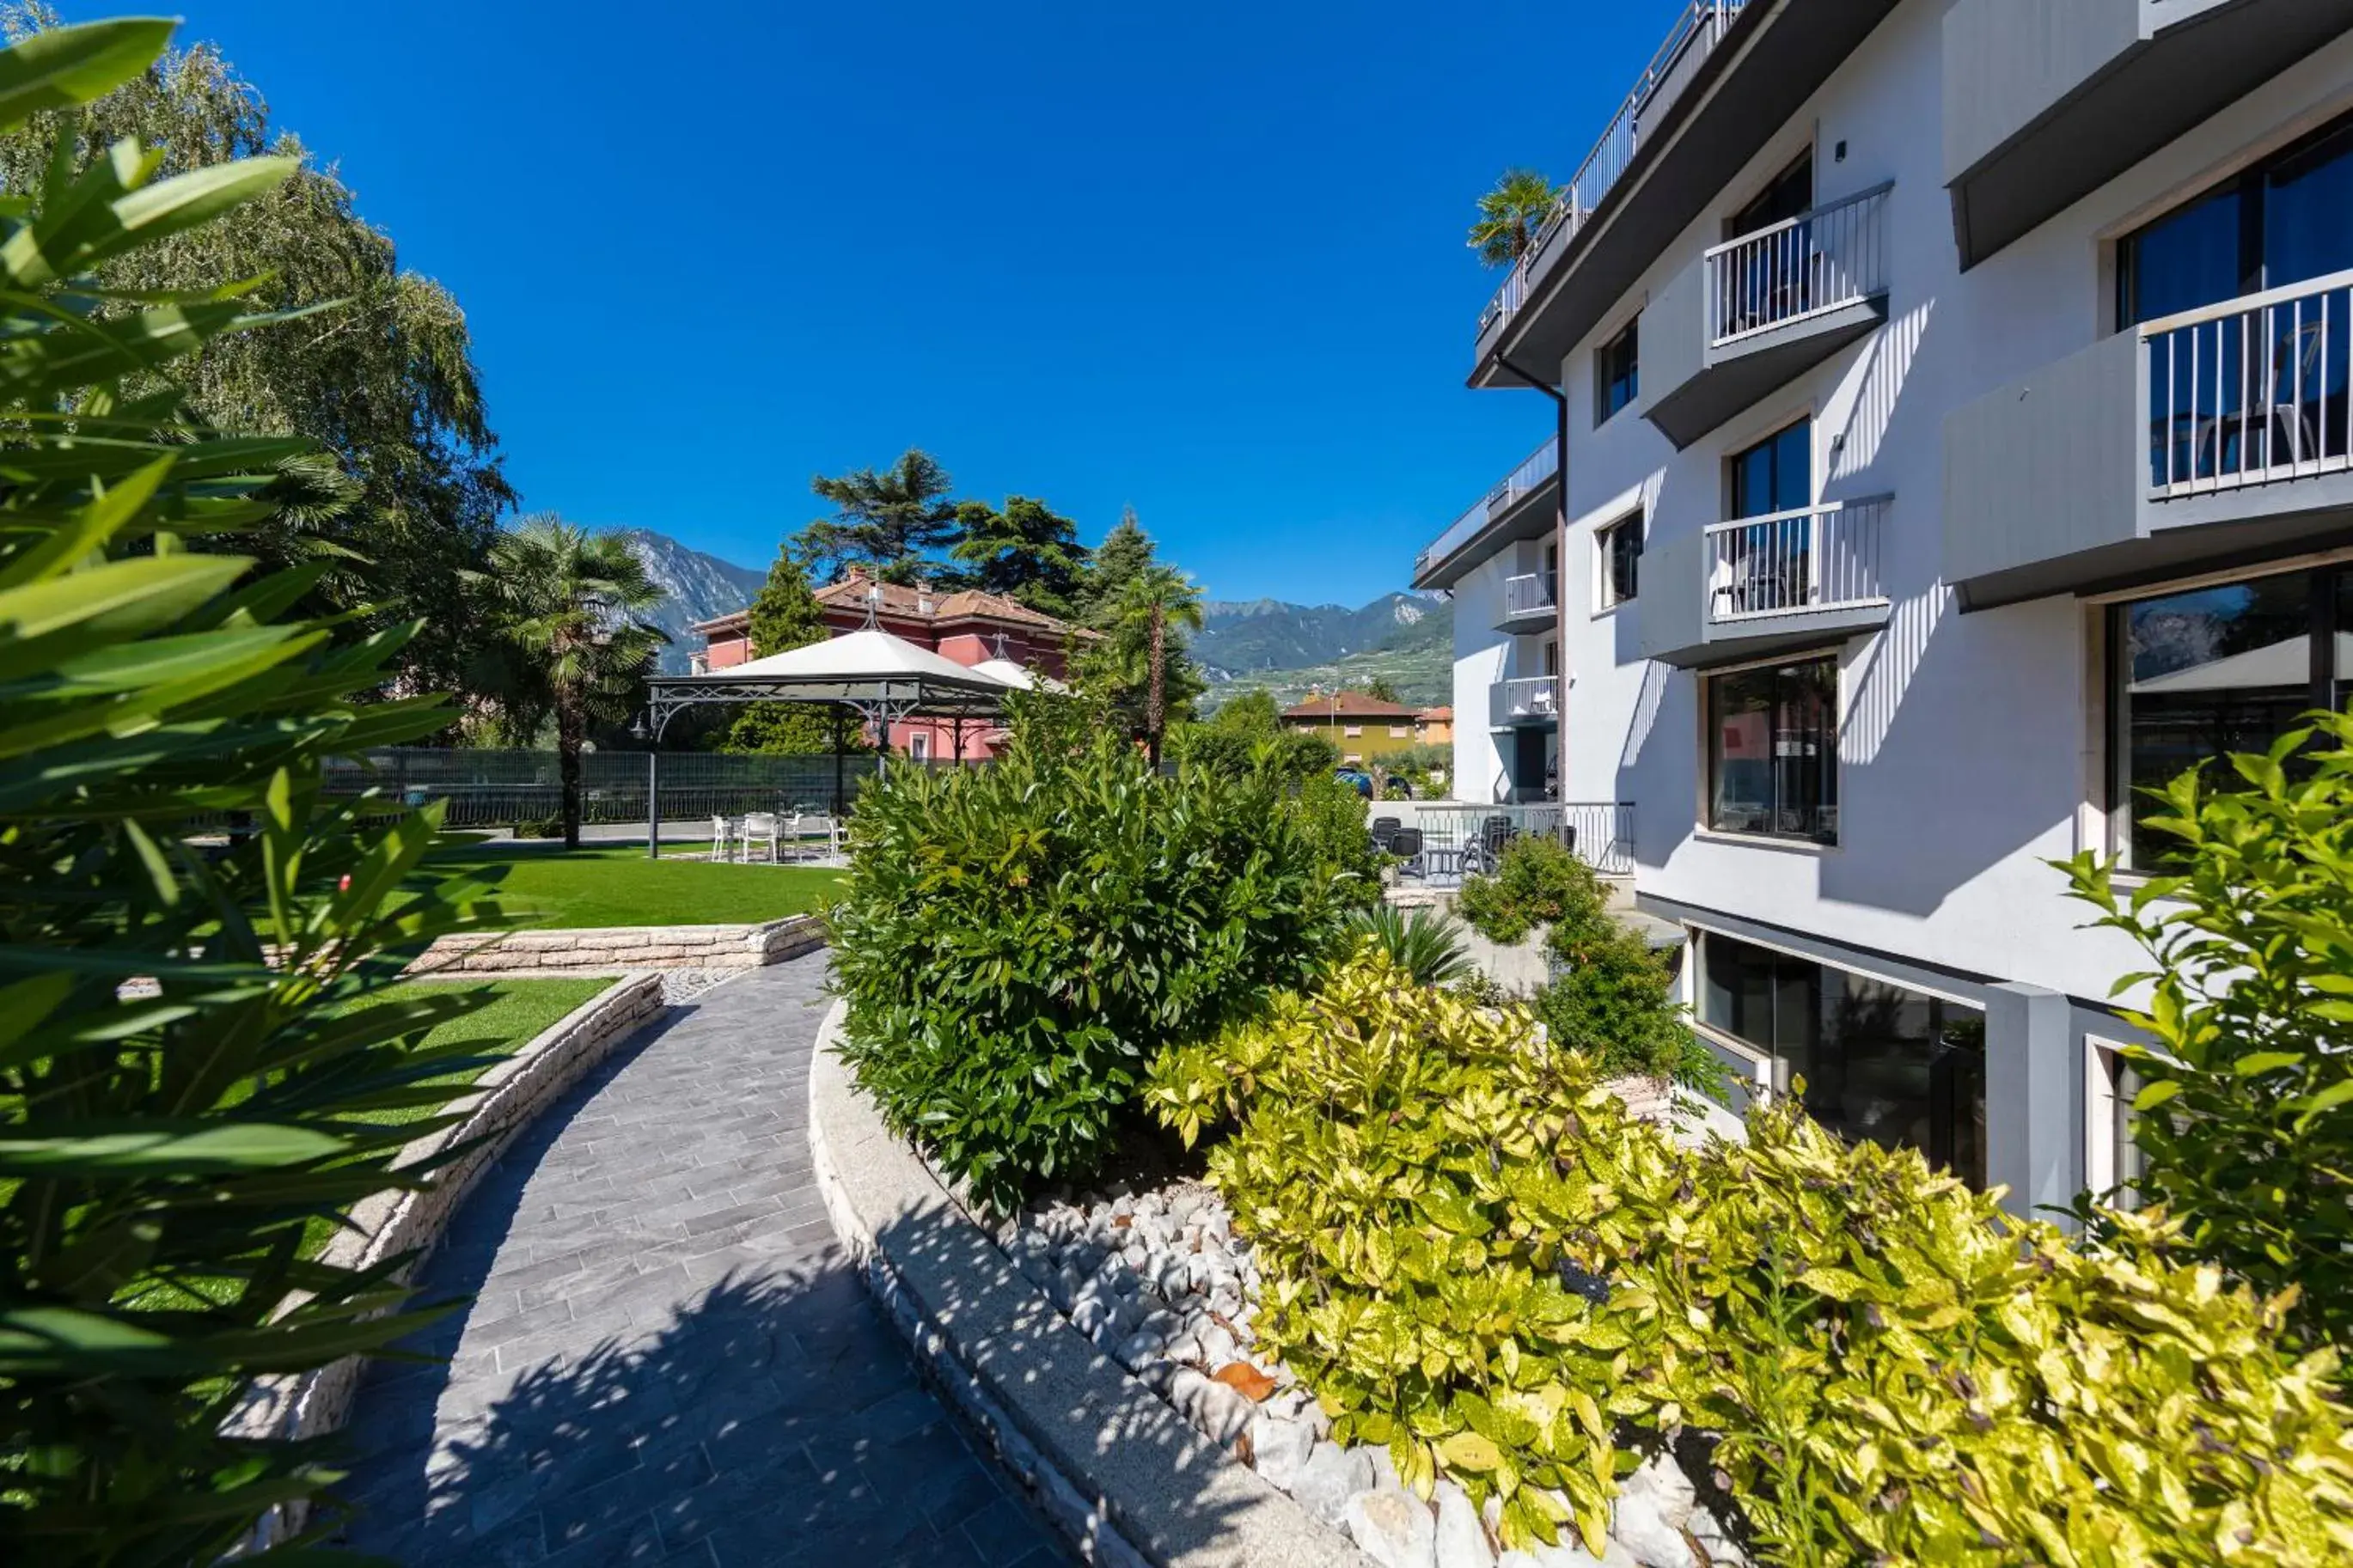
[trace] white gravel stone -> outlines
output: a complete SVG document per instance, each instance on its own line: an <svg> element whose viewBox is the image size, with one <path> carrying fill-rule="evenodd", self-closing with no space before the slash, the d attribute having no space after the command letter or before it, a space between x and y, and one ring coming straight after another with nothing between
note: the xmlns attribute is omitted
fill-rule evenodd
<svg viewBox="0 0 2353 1568"><path fill-rule="evenodd" d="M1262 1405L1249 1424L1254 1468L1270 1484L1290 1492L1316 1447L1316 1433L1305 1421L1282 1418Z"/></svg>
<svg viewBox="0 0 2353 1568"><path fill-rule="evenodd" d="M1686 1521L1685 1527L1709 1562L1718 1568L1748 1568L1749 1557L1729 1536L1721 1521L1705 1508L1696 1508Z"/></svg>
<svg viewBox="0 0 2353 1568"><path fill-rule="evenodd" d="M1689 1521L1695 1506L1695 1488L1671 1455L1662 1452L1650 1458L1620 1483L1620 1495L1647 1499L1661 1520L1671 1527L1681 1528Z"/></svg>
<svg viewBox="0 0 2353 1568"><path fill-rule="evenodd" d="M1344 1523L1361 1551L1382 1568L1436 1568L1435 1521L1428 1506L1400 1489L1385 1488L1350 1499L1344 1514Z"/></svg>
<svg viewBox="0 0 2353 1568"><path fill-rule="evenodd" d="M1163 1359L1166 1345L1161 1337L1146 1329L1133 1332L1119 1342L1113 1353L1121 1364L1132 1372L1139 1372Z"/></svg>
<svg viewBox="0 0 2353 1568"><path fill-rule="evenodd" d="M1436 1568L1493 1568L1495 1558L1481 1521L1465 1490L1449 1479L1440 1482L1434 1496L1437 1507L1434 1531Z"/></svg>
<svg viewBox="0 0 2353 1568"><path fill-rule="evenodd" d="M1644 1568L1698 1568L1698 1560L1680 1531L1665 1522L1652 1499L1644 1494L1621 1494L1615 1505L1610 1533L1614 1541L1623 1545Z"/></svg>
<svg viewBox="0 0 2353 1568"><path fill-rule="evenodd" d="M1180 1368L1170 1381L1168 1401L1190 1424L1219 1444L1228 1444L1246 1430L1255 1412L1251 1403L1239 1393L1194 1368Z"/></svg>
<svg viewBox="0 0 2353 1568"><path fill-rule="evenodd" d="M1294 1500L1326 1523L1339 1524L1349 1499L1372 1489L1376 1481L1373 1461L1364 1450L1350 1450L1327 1441L1316 1443L1291 1489Z"/></svg>

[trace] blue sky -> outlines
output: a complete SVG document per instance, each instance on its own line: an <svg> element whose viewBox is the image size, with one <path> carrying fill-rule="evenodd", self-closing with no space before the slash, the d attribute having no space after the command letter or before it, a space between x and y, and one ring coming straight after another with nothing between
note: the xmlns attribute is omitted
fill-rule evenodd
<svg viewBox="0 0 2353 1568"><path fill-rule="evenodd" d="M1507 163L1532 162L1565 180L1667 26L1671 4L1234 5L543 5L519 0L322 5L315 0L188 0L182 37L213 37L319 156L339 163L366 216L394 236L406 264L443 279L468 310L497 429L525 503L593 523L646 525L750 566L819 510L807 479L927 447L970 495L1037 494L1098 539L1125 504L1214 596L1356 602L1405 584L1414 552L1546 435L1550 406L1533 393L1465 391L1475 313L1494 283L1461 243L1474 197ZM69 4L74 20L121 9Z"/></svg>

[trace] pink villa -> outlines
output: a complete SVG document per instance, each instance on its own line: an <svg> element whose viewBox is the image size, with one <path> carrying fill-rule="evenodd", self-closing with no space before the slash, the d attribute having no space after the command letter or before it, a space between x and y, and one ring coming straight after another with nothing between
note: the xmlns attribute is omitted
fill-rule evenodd
<svg viewBox="0 0 2353 1568"><path fill-rule="evenodd" d="M1092 639L1096 635L998 595L973 590L937 591L926 584L902 585L880 582L854 566L842 580L815 592L835 637L859 631L871 622L884 631L968 668L1003 660L1057 680L1067 678L1067 645L1074 638ZM892 725L889 750L919 760L987 760L1004 737L1001 726L982 721L916 720ZM746 663L753 658L746 609L693 626L707 646L691 658L692 674L716 673Z"/></svg>

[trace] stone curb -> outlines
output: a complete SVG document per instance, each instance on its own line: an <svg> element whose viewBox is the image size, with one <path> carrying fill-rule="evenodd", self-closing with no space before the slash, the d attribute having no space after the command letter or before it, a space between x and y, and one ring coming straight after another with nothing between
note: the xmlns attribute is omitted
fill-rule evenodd
<svg viewBox="0 0 2353 1568"><path fill-rule="evenodd" d="M776 964L823 946L826 938L821 916L807 913L761 923L517 931L486 936L469 934L438 939L409 965L409 973L617 973L666 968L745 970Z"/></svg>
<svg viewBox="0 0 2353 1568"><path fill-rule="evenodd" d="M906 1144L890 1133L834 1052L847 1005L838 1001L821 1026L810 1070L810 1137L814 1173L837 1235L858 1259L878 1300L942 1392L990 1438L1002 1462L1028 1483L1044 1511L1094 1563L1117 1568L1363 1568L1369 1562L1351 1543L1193 1429L1168 1405L1072 1328L955 1201Z"/></svg>
<svg viewBox="0 0 2353 1568"><path fill-rule="evenodd" d="M470 1189L532 1121L663 1009L660 975L636 972L618 979L482 1075L470 1096L450 1103L466 1113L463 1121L411 1142L397 1157L402 1167L428 1157L455 1142L476 1142L465 1154L431 1174L421 1190L395 1189L377 1194L352 1209L353 1226L336 1233L321 1258L343 1268L364 1268L412 1249L417 1255L406 1272L411 1278L440 1239ZM232 1434L287 1440L314 1437L338 1429L347 1418L366 1362L353 1355L306 1373L261 1379L225 1430ZM272 1519L258 1531L255 1545L266 1545L284 1531L301 1529L299 1504L290 1519Z"/></svg>

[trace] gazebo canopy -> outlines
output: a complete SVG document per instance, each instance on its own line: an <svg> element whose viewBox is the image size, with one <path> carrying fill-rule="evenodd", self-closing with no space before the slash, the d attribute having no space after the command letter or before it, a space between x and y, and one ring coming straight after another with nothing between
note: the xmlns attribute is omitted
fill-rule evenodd
<svg viewBox="0 0 2353 1568"><path fill-rule="evenodd" d="M649 682L649 700L657 735L673 714L689 706L717 703L802 702L838 704L856 710L862 717L886 724L912 717L984 718L1000 714L1006 696L1023 687L983 668L968 668L882 630L871 627L704 675L656 678Z"/></svg>

